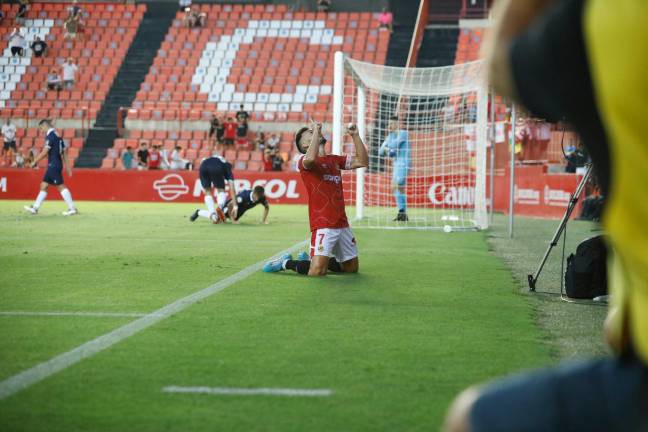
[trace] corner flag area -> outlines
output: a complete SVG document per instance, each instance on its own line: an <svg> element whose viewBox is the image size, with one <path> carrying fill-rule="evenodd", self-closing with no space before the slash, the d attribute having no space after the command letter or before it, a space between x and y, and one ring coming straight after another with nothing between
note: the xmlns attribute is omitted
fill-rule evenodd
<svg viewBox="0 0 648 432"><path fill-rule="evenodd" d="M261 212L252 212L238 225L188 221L193 204L83 203L80 216L61 217L62 202L49 202L36 217L22 212L23 201L0 201L0 328L0 424L3 430L101 431L218 430L438 430L451 400L464 387L513 371L553 363L542 331L535 324L533 301L520 294L510 271L489 249L485 233L355 229L360 251L361 270L359 274L306 278L291 272L264 274L258 264L289 249L295 254L307 249L306 206L273 205L269 225L256 224Z"/></svg>

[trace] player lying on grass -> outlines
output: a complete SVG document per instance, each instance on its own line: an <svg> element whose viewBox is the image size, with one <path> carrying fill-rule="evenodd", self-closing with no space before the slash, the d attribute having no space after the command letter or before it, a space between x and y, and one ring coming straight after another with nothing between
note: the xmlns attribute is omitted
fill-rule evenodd
<svg viewBox="0 0 648 432"><path fill-rule="evenodd" d="M226 217L231 219L233 223L237 223L243 215L246 212L259 204L263 205L264 209L263 216L261 222L266 225L269 212L269 205L265 196L265 189L261 186L255 186L252 190L246 189L238 193L235 201L228 199L225 204L223 211ZM238 209L234 217L229 216L233 215L234 207L237 204Z"/></svg>
<svg viewBox="0 0 648 432"><path fill-rule="evenodd" d="M225 216L221 209L225 204L227 200L227 194L225 191L226 180L229 185L230 196L232 200L236 200L236 192L230 163L225 160L221 155L213 155L202 161L199 170L199 176L204 195L204 201L207 207L207 211L197 211L189 218L193 222L199 216L203 216L208 218L214 223L224 222ZM238 207L235 203L230 214L234 218L236 218ZM218 206L216 207L214 203L214 189L216 189Z"/></svg>
<svg viewBox="0 0 648 432"><path fill-rule="evenodd" d="M47 170L40 185L40 191L33 205L23 207L26 211L32 214L37 214L40 207L47 196L47 191L49 186L55 186L59 191L68 206L68 211L62 213L65 217L79 213L76 209L69 190L65 185L62 174L64 168L70 178L72 173L70 164L68 160L63 139L58 136L50 120L44 119L39 122L39 127L40 131L46 134L44 149L39 153L31 164L31 168L36 167L39 161L47 156L48 160Z"/></svg>
<svg viewBox="0 0 648 432"><path fill-rule="evenodd" d="M265 189L261 186L256 186L253 190L245 189L238 193L235 201L228 199L222 209L225 217L231 219L233 223L238 223L243 214L252 208L260 204L264 206L264 211L262 221L263 224L267 224L267 219L269 212L269 205L265 196ZM198 210L198 208L190 218L193 223L199 216L209 218L210 216L209 212L205 210ZM234 213L234 209L235 203L238 207L235 218L231 218L230 215Z"/></svg>
<svg viewBox="0 0 648 432"><path fill-rule="evenodd" d="M345 210L341 171L360 168L368 166L368 154L355 124L349 125L347 132L352 138L355 148L355 155L338 156L325 154L325 140L321 133L321 124L311 120L311 128L303 127L296 133L295 142L297 148L303 155L296 162L309 197L308 205L311 234L310 262L305 254L300 254L299 260L293 260L290 255L286 255L277 260L269 262L264 266L264 272L276 272L288 269L304 275L315 276L325 275L328 270L335 272L356 273L359 268L358 254L355 238L349 226Z"/></svg>

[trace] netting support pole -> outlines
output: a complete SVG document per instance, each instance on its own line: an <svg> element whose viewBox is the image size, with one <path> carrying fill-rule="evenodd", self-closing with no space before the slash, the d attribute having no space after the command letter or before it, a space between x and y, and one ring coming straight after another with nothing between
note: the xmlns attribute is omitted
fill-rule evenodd
<svg viewBox="0 0 648 432"><path fill-rule="evenodd" d="M333 91L333 114L332 137L332 153L338 155L342 155L342 134L343 112L344 88L344 53L340 51L334 53L334 68Z"/></svg>
<svg viewBox="0 0 648 432"><path fill-rule="evenodd" d="M515 175L515 147L516 121L517 123L516 114L516 109L514 104L512 104L511 115L510 146L510 180L509 203L509 237L513 238L514 210Z"/></svg>
<svg viewBox="0 0 648 432"><path fill-rule="evenodd" d="M491 137L490 142L490 160L489 175L490 179L489 190L490 201L489 216L489 223L491 226L493 222L494 202L494 177L495 171L494 167L495 163L495 153L496 135L495 112L495 95L491 91L490 102L490 120L491 126L490 133Z"/></svg>
<svg viewBox="0 0 648 432"><path fill-rule="evenodd" d="M365 119L366 101L365 88L358 84L357 89L357 126L359 135L363 142L366 143L366 128ZM361 220L364 216L364 184L366 168L361 168L356 170L356 220Z"/></svg>

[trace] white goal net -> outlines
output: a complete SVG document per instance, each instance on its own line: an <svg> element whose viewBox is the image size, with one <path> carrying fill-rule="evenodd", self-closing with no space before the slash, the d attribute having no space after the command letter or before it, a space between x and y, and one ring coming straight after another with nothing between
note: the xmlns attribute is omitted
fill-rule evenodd
<svg viewBox="0 0 648 432"><path fill-rule="evenodd" d="M336 53L334 77L333 153L354 152L349 136L344 135L345 125L351 122L357 123L362 137L368 148L370 163L367 169L345 173L344 180L351 220L355 206L355 226L382 228L409 228L454 230L483 229L487 227L486 178L487 114L488 95L483 72L483 60L440 68L405 68L376 65L347 58L341 53Z"/></svg>

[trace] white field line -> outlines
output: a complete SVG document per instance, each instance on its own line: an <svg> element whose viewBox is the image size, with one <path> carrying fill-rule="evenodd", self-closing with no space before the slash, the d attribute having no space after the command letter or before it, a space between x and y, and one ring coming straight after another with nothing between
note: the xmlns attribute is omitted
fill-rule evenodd
<svg viewBox="0 0 648 432"><path fill-rule="evenodd" d="M247 267L240 271L201 290L182 298L136 320L131 322L81 345L67 352L52 358L31 368L10 377L0 383L0 399L4 399L43 380L48 377L69 367L123 340L128 338L145 329L181 311L190 306L219 292L237 282L260 270L267 260L263 260ZM277 256L293 252L306 245L308 241L304 240L277 254Z"/></svg>
<svg viewBox="0 0 648 432"><path fill-rule="evenodd" d="M238 388L216 387L194 387L166 386L162 391L166 393L181 393L198 394L221 395L264 395L277 396L300 397L327 397L332 395L334 391L327 389L301 389L279 388Z"/></svg>
<svg viewBox="0 0 648 432"><path fill-rule="evenodd" d="M140 313L118 312L96 312L74 311L4 311L0 311L0 316L22 316L45 317L67 317L71 316L84 317L142 317L152 314Z"/></svg>

